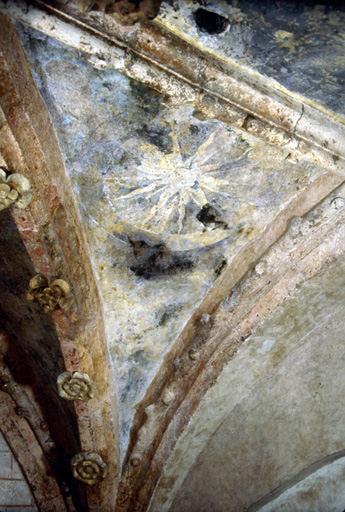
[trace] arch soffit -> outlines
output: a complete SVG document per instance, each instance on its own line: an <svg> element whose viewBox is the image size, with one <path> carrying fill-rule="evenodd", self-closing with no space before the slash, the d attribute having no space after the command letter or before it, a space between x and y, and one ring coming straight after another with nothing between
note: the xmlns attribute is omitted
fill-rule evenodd
<svg viewBox="0 0 345 512"><path fill-rule="evenodd" d="M2 78L0 90L1 124L0 142L2 165L27 177L30 181L33 199L28 208L24 210L11 209L12 215L36 271L50 278L61 277L72 286L74 302L72 307L67 314L58 309L52 314L64 359L65 366L68 371L83 371L91 377L97 386L97 399L87 403L75 402L81 446L81 451L98 451L108 463L111 486L102 485L87 490L90 510L98 510L99 501L109 508L114 501L117 487L118 469L118 434L116 404L113 378L104 331L102 307L85 236L69 184L57 139L44 103L34 83L14 27L5 15L1 14L0 48L1 55L0 70Z"/></svg>

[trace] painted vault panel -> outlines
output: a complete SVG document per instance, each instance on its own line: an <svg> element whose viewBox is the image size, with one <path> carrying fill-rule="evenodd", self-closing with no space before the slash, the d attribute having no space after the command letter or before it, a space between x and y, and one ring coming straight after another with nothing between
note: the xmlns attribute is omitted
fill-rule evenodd
<svg viewBox="0 0 345 512"><path fill-rule="evenodd" d="M192 105L168 106L158 93L112 69L100 70L93 67L86 55L24 25L17 22L17 28L37 85L46 103L59 139L67 170L82 216L102 296L110 351L118 379L122 450L126 449L130 425L138 402L143 396L169 348L218 275L240 248L261 231L293 197L324 171L306 163L296 164L286 159L287 152L273 147L217 120L199 120L194 117Z"/></svg>

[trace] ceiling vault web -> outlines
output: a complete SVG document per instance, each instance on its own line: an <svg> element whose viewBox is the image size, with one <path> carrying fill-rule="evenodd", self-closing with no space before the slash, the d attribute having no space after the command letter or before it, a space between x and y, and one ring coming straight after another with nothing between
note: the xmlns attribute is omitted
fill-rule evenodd
<svg viewBox="0 0 345 512"><path fill-rule="evenodd" d="M230 60L214 59L213 55L200 50L166 29L162 23L142 25L140 31L131 31L119 24L114 25L114 21L110 17L100 18L90 14L81 12L71 3L59 4L35 0L33 4L69 23L73 23L83 31L89 32L122 50L126 54L127 61L121 71L131 77L136 78L166 95L169 101L178 103L185 102L193 104L197 117L219 119L254 134L270 143L286 149L286 157L296 161L306 158L335 172L343 174L345 154L340 140L344 135L344 125L323 109L304 98L295 95L272 81L256 73L252 73ZM151 73L137 68L132 62L133 58L139 60L141 65L150 69ZM30 19L20 9L14 13L19 19ZM44 23L37 22L40 29L44 29Z"/></svg>
<svg viewBox="0 0 345 512"><path fill-rule="evenodd" d="M0 409L9 415L0 427L28 481L39 510L141 511L162 512L198 509L198 497L192 491L201 469L207 475L207 453L224 427L239 429L235 422L259 388L264 395L266 382L278 382L288 357L312 339L316 353L321 339L341 312L340 272L345 250L344 121L325 106L288 89L261 72L206 49L169 25L165 16L129 27L100 12L82 12L74 2L9 1L0 7L0 190L4 208L0 213L0 254L4 285L0 285ZM334 428L316 455L296 456L295 474L289 465L267 475L263 485L233 498L237 510L266 507L288 489L327 465L317 461L341 462L345 437ZM298 335L280 333L273 319L296 300L293 318ZM314 301L301 299L310 285L324 279L320 288L327 312L318 311ZM306 373L314 378L313 352L304 352ZM331 357L345 358L337 337ZM278 32L283 50L292 38ZM280 430L273 413L268 428ZM333 428L326 412L322 429ZM199 502L213 494L206 485ZM318 389L309 401L319 406ZM295 311L299 308L308 311L302 319ZM218 450L219 465L227 456ZM227 382L238 385L227 393ZM260 473L244 461L242 467ZM246 459L242 452L238 456L239 464Z"/></svg>

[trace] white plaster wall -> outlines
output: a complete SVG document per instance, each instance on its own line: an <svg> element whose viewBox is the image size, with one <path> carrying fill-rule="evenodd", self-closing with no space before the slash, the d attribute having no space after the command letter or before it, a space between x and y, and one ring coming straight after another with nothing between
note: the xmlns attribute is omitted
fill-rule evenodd
<svg viewBox="0 0 345 512"><path fill-rule="evenodd" d="M259 509L262 512L305 512L306 510L316 512L343 512L345 505L345 458L343 457L323 467L281 494L281 495L266 505Z"/></svg>
<svg viewBox="0 0 345 512"><path fill-rule="evenodd" d="M169 501L175 492L176 498L170 510L174 512L234 512L247 509L303 470L324 457L345 448L345 428L344 369L345 359L344 328L344 271L345 261L342 257L322 274L304 284L295 296L283 304L245 343L207 394L182 437L161 478L161 485L151 503L151 512L169 511ZM192 467L183 483L184 467ZM192 456L198 455L193 464ZM304 510L314 510L313 506Z"/></svg>

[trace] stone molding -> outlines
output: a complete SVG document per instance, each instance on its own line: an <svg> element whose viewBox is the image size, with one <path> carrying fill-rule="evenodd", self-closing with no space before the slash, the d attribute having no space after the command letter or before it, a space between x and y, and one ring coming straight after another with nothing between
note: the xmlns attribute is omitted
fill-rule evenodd
<svg viewBox="0 0 345 512"><path fill-rule="evenodd" d="M131 34L119 31L117 37L111 22L105 21L101 28L99 20L86 15L77 14L71 9L64 7L68 15L50 8L47 4L37 3L66 21L91 30L95 35L120 49L124 55L131 54L121 71L150 85L168 96L172 100L176 92L179 101L191 102L195 107L195 115L219 118L285 149L287 158L297 159L305 157L342 175L344 154L338 143L343 137L341 125L333 122L328 115L291 98L291 104L287 106L287 97L276 93L269 95L261 91L258 83L242 76L240 71L229 73L230 66L204 62L196 49L191 47L191 61L185 70L182 59L173 70L168 64L176 48L189 49L188 45L179 41L159 26L144 27L140 32ZM216 378L227 360L215 340L224 341L227 335L217 338L214 326L214 317L220 304L257 263L260 259L285 232L296 215L302 217L342 183L342 179L331 175L325 175L316 181L282 212L262 235L253 240L234 260L231 269L227 269L219 278L213 288L188 323L185 329L168 354L159 374L138 408L130 447L124 469L124 475L118 503L118 510L130 510L135 500L139 501L139 506L146 507L165 462L170 455L177 437L182 432L204 393ZM193 72L207 69L218 74L219 90L211 89L209 83L198 84ZM242 338L229 340L230 348L227 357L231 357L250 333L243 325ZM146 47L153 48L155 40L164 40L166 53L160 48L154 56ZM148 62L157 72L153 78L144 75L143 71ZM322 147L331 135L335 134L334 141L327 149ZM208 372L206 364L213 356L214 372ZM261 100L268 110L268 114L259 109ZM172 82L174 86L173 94L168 90ZM166 55L166 62L162 61L161 53ZM206 343L201 347L201 336ZM178 392L170 391L175 385ZM209 321L204 321L206 314ZM319 132L321 126L324 133Z"/></svg>
<svg viewBox="0 0 345 512"><path fill-rule="evenodd" d="M14 219L31 258L37 268L48 276L64 274L73 288L75 304L74 318L69 318L58 308L52 314L67 369L95 375L99 399L86 404L76 401L75 406L82 450L109 454L108 468L112 484L98 487L90 492L86 489L90 511L97 512L101 502L106 509L114 503L117 489L118 469L118 440L117 409L113 378L105 336L102 307L86 240L78 210L68 181L60 148L45 105L35 85L23 51L17 37L16 32L8 17L0 13L0 70L2 78L0 86L0 119L2 128L0 134L1 152L8 168L23 169L23 174L29 177L34 199L28 208L19 215L14 209ZM33 245L26 232L29 225L37 238L37 245Z"/></svg>
<svg viewBox="0 0 345 512"><path fill-rule="evenodd" d="M345 212L344 208L333 209L334 200L338 199L339 189L335 186L330 196L326 194L321 202L304 215L299 216L300 211L296 210L297 216L292 218L286 233L277 239L252 268L223 300L221 305L214 315L214 326L206 342L201 348L201 356L206 365L197 377L197 381L193 388L189 391L175 416L173 429L184 433L178 439L175 450L161 475L148 510L166 512L188 471L191 465L183 461L184 450L188 447L194 462L209 437L205 432L214 432L225 417L226 408L220 412L217 420L209 419L210 427L206 426L202 418L208 414L205 408L196 409L203 398L221 373L226 364L232 359L249 336L298 288L307 280L317 275L344 253L345 245L343 226ZM172 431L170 424L164 435L160 447L156 456L158 460L167 454L167 449ZM191 447L188 442L189 430L198 438L198 446ZM185 415L190 415L191 421L187 427L184 419ZM196 399L197 389L201 389L200 402ZM256 272L257 265L265 271ZM344 185L342 185L342 196L344 193Z"/></svg>
<svg viewBox="0 0 345 512"><path fill-rule="evenodd" d="M195 117L220 119L245 131L251 131L255 120L255 136L286 150L286 157L296 162L306 159L340 175L344 175L345 150L341 142L345 136L345 125L338 121L332 113L310 104L308 100L276 87L265 77L256 72L252 74L231 62L215 58L213 54L202 51L176 35L159 22L141 24L130 30L103 13L83 13L72 3L35 1L36 10L23 9L13 0L6 8L10 15L50 35L51 27L56 25L55 36L63 38L66 43L88 53L92 59L102 59L104 67L114 67L126 75L142 82L162 93L168 102L180 104L186 103L195 106ZM75 28L82 34L82 45L76 43ZM63 26L67 33L58 36Z"/></svg>
<svg viewBox="0 0 345 512"><path fill-rule="evenodd" d="M316 206L320 201L324 200L343 183L343 179L330 173L320 177L291 202L264 231L244 247L217 280L199 307L193 314L183 331L169 351L159 371L138 408L132 432L132 440L126 461L118 499L118 510L129 510L134 497L144 507L148 506L147 498L151 496L165 463L171 455L176 442L196 410L203 396L244 341L253 331L243 322L242 332L237 327L232 330L221 315L220 306L231 294L234 289L261 260L262 256L277 242L288 229L291 221L297 216L302 218ZM166 390L171 388L178 390L172 402L167 406L164 402ZM198 355L195 359L189 356L191 349ZM223 344L227 338L231 339L226 349ZM132 459L140 459L136 466L131 463ZM267 273L263 274L257 277L264 279ZM206 323L204 315L209 315ZM341 209L338 215L343 214Z"/></svg>

